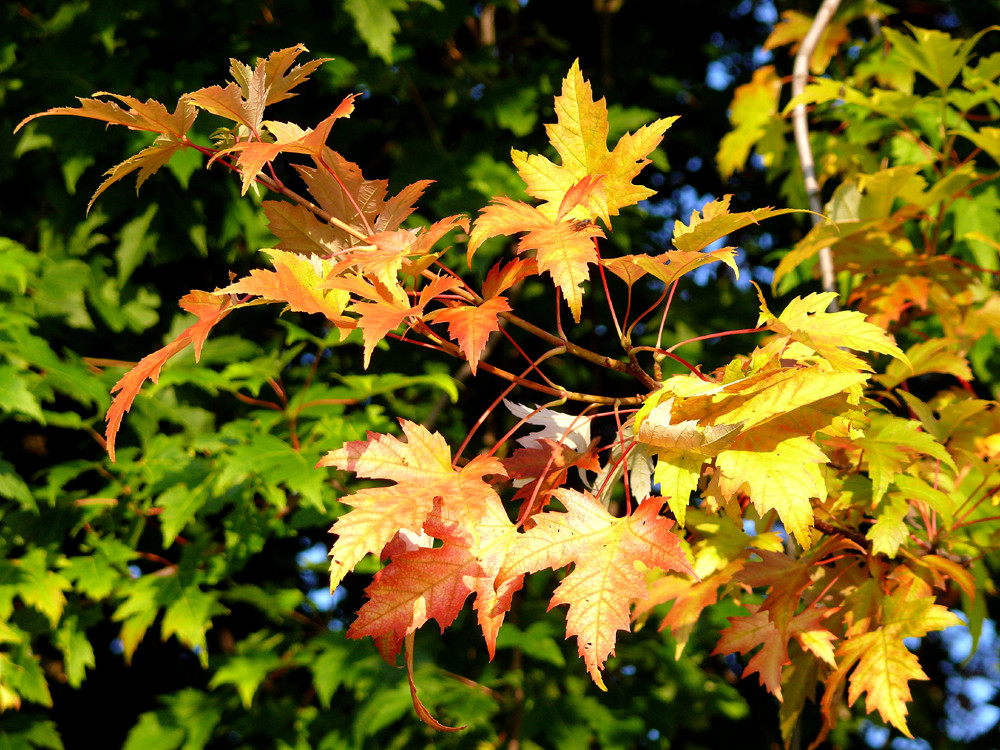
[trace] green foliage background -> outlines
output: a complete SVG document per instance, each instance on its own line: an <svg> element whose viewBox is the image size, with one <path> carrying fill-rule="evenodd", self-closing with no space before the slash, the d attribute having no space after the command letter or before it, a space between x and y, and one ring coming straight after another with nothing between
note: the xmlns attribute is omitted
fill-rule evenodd
<svg viewBox="0 0 1000 750"><path fill-rule="evenodd" d="M453 379L454 363L428 361L400 347L362 374L358 342L340 343L314 320L262 310L231 317L207 343L200 367L182 356L134 403L114 466L106 460L100 437L110 388L127 364L162 345L185 326L175 301L192 288L212 289L257 263L256 250L273 242L254 200L240 200L236 182L177 158L136 196L116 185L84 214L102 170L135 151L134 133L53 117L12 134L23 117L104 90L173 103L182 92L224 81L230 57L245 61L302 41L314 56L334 57L283 111L287 120L315 123L351 91L363 92L353 119L336 128L337 149L395 190L419 178L437 180L421 208L429 219L479 208L494 194L519 191L509 149L540 150L558 82L575 57L612 106L612 127L618 134L659 116L680 115L648 180L665 198L621 223L612 240L633 251L659 247L665 222L730 191L739 210L786 203L761 169L722 182L712 167L734 85L747 81L775 11L808 4L679 0L670 4L671 23L659 2L578 2L569 25L564 3L377 0L286 4L274 2L79 2L7 2L0 10L0 367L0 682L0 748L121 747L146 750L215 748L494 747L517 741L524 747L713 747L736 733L747 748L779 743L776 704L751 681L739 682L733 664L708 655L728 610L720 604L676 662L671 641L651 627L621 640L600 695L563 639L562 613L545 614L544 578L536 575L502 632L497 660L488 664L474 625L419 634L417 677L423 699L446 723L470 725L461 735L437 735L414 718L404 671L384 665L370 641L348 641L343 634L368 582L356 575L332 599L324 597L327 537L343 489L312 468L323 452L370 430L391 430L396 416L425 423L458 440L494 395ZM706 287L689 287L671 315L675 339L756 319L756 298L723 274ZM996 2L898 4L902 19L968 36L996 17ZM770 247L789 247L805 228L792 219L742 238L750 267L774 266ZM946 693L936 686L920 687L913 731L939 748L950 742L938 725ZM725 341L684 351L708 368L729 358ZM864 746L859 719L839 727L835 744ZM728 88L706 85L709 65L728 76ZM585 320L596 340L606 320ZM982 55L998 44L987 36Z"/></svg>

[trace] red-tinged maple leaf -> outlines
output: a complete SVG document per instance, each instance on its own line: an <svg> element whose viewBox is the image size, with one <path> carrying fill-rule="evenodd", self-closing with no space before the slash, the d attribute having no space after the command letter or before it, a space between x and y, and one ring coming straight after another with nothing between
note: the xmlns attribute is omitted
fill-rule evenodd
<svg viewBox="0 0 1000 750"><path fill-rule="evenodd" d="M291 89L307 80L310 75L323 64L334 58L319 58L291 67L298 55L309 50L302 44L298 44L271 53L263 62L264 70L264 81L267 91L265 104L269 105L296 96L296 94L289 93ZM252 74L250 68L232 59L231 71L236 79L243 87L248 88L248 82Z"/></svg>
<svg viewBox="0 0 1000 750"><path fill-rule="evenodd" d="M515 527L506 517L498 496L494 494L480 508L486 512L473 518L460 504L461 498L436 497L434 509L426 520L426 530L443 540L441 547L416 549L397 554L366 591L369 601L362 607L348 632L351 638L373 637L385 659L392 664L403 639L431 619L436 620L443 631L454 621L470 594L476 593L476 608L491 660L495 653L496 636L514 592L520 587L520 579L508 582L498 590L493 587L501 561L517 536Z"/></svg>
<svg viewBox="0 0 1000 750"><path fill-rule="evenodd" d="M497 263L490 269L484 282L482 296L488 299L499 295L511 288L525 278L538 273L537 264L533 258L516 258L504 264Z"/></svg>
<svg viewBox="0 0 1000 750"><path fill-rule="evenodd" d="M441 310L434 313L433 319L437 322L448 323L449 337L458 342L459 347L469 364L472 374L475 375L481 353L485 348L490 336L500 329L499 314L511 310L506 297L494 297L483 301L480 305L462 305Z"/></svg>
<svg viewBox="0 0 1000 750"><path fill-rule="evenodd" d="M841 542L831 540L819 546L809 558L791 558L782 552L763 550L755 550L755 555L759 556L759 561L748 561L736 576L738 581L754 588L769 587L760 609L767 612L779 631L787 636L794 613L798 610L803 592L812 582L813 560L823 553L831 553Z"/></svg>
<svg viewBox="0 0 1000 750"><path fill-rule="evenodd" d="M567 637L577 636L579 650L595 683L606 690L600 672L608 656L614 653L617 630L629 630L629 604L647 596L646 583L636 564L693 574L677 537L669 531L674 522L658 515L663 503L662 498L650 497L643 501L630 516L615 519L591 494L559 488L552 493L568 512L544 512L534 516L536 525L524 533L511 549L499 575L498 583L518 575L548 568L558 569L574 563L574 570L556 587L549 608L568 603Z"/></svg>
<svg viewBox="0 0 1000 750"><path fill-rule="evenodd" d="M433 509L435 498L442 497L447 502L461 504L463 511L454 513L484 514L484 505L497 495L483 477L488 474L504 475L503 465L496 459L476 458L460 470L452 467L450 451L442 436L406 420L400 420L406 442L389 435L369 433L367 440L350 442L323 457L316 466L331 466L354 472L360 477L391 480L397 484L383 488L367 488L340 500L353 508L337 520L332 529L338 537L331 552L331 590L367 554L380 552L400 528L420 530Z"/></svg>
<svg viewBox="0 0 1000 750"><path fill-rule="evenodd" d="M567 194L588 177L604 176L601 186L604 196L592 191L586 201L573 201L573 208L566 214L569 218L591 220L602 218L607 225L608 217L618 215L620 208L636 204L654 194L650 189L632 184L633 180L649 161L648 156L659 144L666 130L677 118L661 119L621 137L612 152L608 151L608 127L607 107L603 98L595 102L590 84L584 79L576 60L563 81L561 94L554 99L557 122L546 126L547 133L562 162L561 167L542 156L512 150L512 159L527 187L528 194L543 201L540 211L552 220L558 216Z"/></svg>
<svg viewBox="0 0 1000 750"><path fill-rule="evenodd" d="M412 213L415 209L415 205L424 192L434 182L430 180L421 180L409 185L387 201L379 214L374 227L375 231L391 231L397 229Z"/></svg>
<svg viewBox="0 0 1000 750"><path fill-rule="evenodd" d="M761 648L748 662L744 670L744 677L756 672L759 676L760 684L782 701L781 686L781 669L789 660L785 640L766 612L758 610L750 605L751 615L729 617L730 626L722 631L718 643L712 654L746 653L761 645Z"/></svg>
<svg viewBox="0 0 1000 750"><path fill-rule="evenodd" d="M743 565L743 560L736 560L704 580L692 583L688 578L672 574L665 575L654 580L648 587L648 598L639 602L633 610L633 621L639 621L647 616L655 607L670 603L670 610L663 617L659 626L660 632L670 627L670 632L676 643L675 658L680 659L689 638L705 609L717 602L719 589L728 584Z"/></svg>
<svg viewBox="0 0 1000 750"><path fill-rule="evenodd" d="M438 257L430 252L434 245L447 233L457 228L468 230L467 218L456 215L442 219L429 226L415 229L385 230L368 236L369 246L359 246L340 253L338 264L332 269L331 275L338 275L348 268L356 270L359 274L372 274L388 287L399 286L398 277L401 271L416 278Z"/></svg>
<svg viewBox="0 0 1000 750"><path fill-rule="evenodd" d="M503 460L508 475L519 488L513 499L524 501L517 517L523 520L531 517L547 504L553 490L565 484L570 470L575 467L579 469L582 477L584 471L600 472L601 466L596 453L596 441L587 446L584 451L578 451L565 442L532 436L523 440L531 441L526 447L517 448L511 456Z"/></svg>
<svg viewBox="0 0 1000 750"><path fill-rule="evenodd" d="M374 581L366 590L368 600L361 608L356 619L347 632L349 638L374 637L379 644L397 649L403 638L420 627L430 619L436 620L443 632L456 618L474 589L473 582L483 576L482 569L466 541L449 537L441 547L417 549L394 556L389 565L378 573ZM391 664L399 650L382 652L383 658Z"/></svg>
<svg viewBox="0 0 1000 750"><path fill-rule="evenodd" d="M963 622L945 607L936 603L933 596L914 596L915 587L901 586L892 594L881 599L880 623L868 632L855 634L843 641L837 651L840 666L828 677L822 703L824 716L828 724L832 725L831 707L847 674L851 672L847 699L851 705L866 692L866 711L878 710L883 720L893 725L907 736L912 737L906 723L907 704L911 699L908 681L927 679L916 656L904 645L904 638L921 636Z"/></svg>
<svg viewBox="0 0 1000 750"><path fill-rule="evenodd" d="M171 135L178 139L182 138L190 129L197 115L197 109L183 99L178 102L173 113L169 113L163 104L153 99L142 102L130 96L120 95L101 91L93 96L108 96L116 99L126 106L124 110L117 103L96 99L77 98L81 104L80 108L66 107L57 107L27 117L18 124L14 132L36 118L53 115L67 115L99 120L112 124L122 125L132 130Z"/></svg>
<svg viewBox="0 0 1000 750"><path fill-rule="evenodd" d="M498 495L494 494L481 503L467 503L461 498L442 498L426 521L425 529L442 539L454 538L463 539L469 543L471 552L479 562L483 574L471 583L476 593L475 607L478 621L483 632L490 659L494 658L498 633L507 612L511 606L513 594L522 587L523 574L498 583L499 572L512 547L518 543L520 537L514 524L510 521ZM469 463L494 460L479 456Z"/></svg>
<svg viewBox="0 0 1000 750"><path fill-rule="evenodd" d="M142 359L113 386L111 392L117 393L106 415L107 426L106 431L107 450L111 461L115 462L115 442L124 414L128 412L141 386L147 379L157 382L162 368L166 361L189 345L193 345L196 359L200 358L201 351L210 330L234 309L229 297L220 297L204 291L193 291L180 300L180 307L198 318L197 322L186 329L168 345Z"/></svg>
<svg viewBox="0 0 1000 750"><path fill-rule="evenodd" d="M276 249L266 249L262 251L270 256L274 270L255 269L247 276L215 292L215 294L246 294L260 297L262 301L286 303L289 309L297 312L322 314L344 334L354 328L354 321L345 317L343 313L349 301L349 294L343 290L325 288L323 284L331 264L316 256L306 257Z"/></svg>
<svg viewBox="0 0 1000 750"><path fill-rule="evenodd" d="M833 644L838 639L830 630L821 625L821 621L839 611L838 607L825 608L816 606L810 606L794 617L791 622L789 632L803 649L832 667L836 667Z"/></svg>
<svg viewBox="0 0 1000 750"><path fill-rule="evenodd" d="M540 272L548 272L565 296L576 321L580 321L583 293L582 284L589 279L589 264L597 263L598 257L593 238L605 236L602 230L591 222L583 221L550 219L537 209L524 203L501 197L482 210L473 227L468 246L469 259L484 241L494 236L524 233L516 247L519 253L535 250L535 258Z"/></svg>

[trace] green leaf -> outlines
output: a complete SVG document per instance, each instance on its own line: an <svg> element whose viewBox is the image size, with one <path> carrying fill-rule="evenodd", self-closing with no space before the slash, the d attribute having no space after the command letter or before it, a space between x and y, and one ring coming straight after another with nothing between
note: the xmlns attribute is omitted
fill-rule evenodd
<svg viewBox="0 0 1000 750"><path fill-rule="evenodd" d="M323 512L326 508L323 497L324 491L324 473L315 470L315 466L320 457L319 453L295 451L287 442L275 436L265 434L255 436L245 444L234 447L222 471L216 479L216 487L220 492L252 476L260 477L264 485L260 488L270 503L283 508L287 503L287 494L280 485L300 495L302 503Z"/></svg>
<svg viewBox="0 0 1000 750"><path fill-rule="evenodd" d="M85 632L78 629L78 619L74 616L64 619L60 627L55 633L55 645L63 653L65 674L70 686L76 688L82 684L87 668L96 666L96 662L93 648Z"/></svg>
<svg viewBox="0 0 1000 750"><path fill-rule="evenodd" d="M28 486L16 472L14 465L4 460L0 460L0 496L18 502L22 508L37 511L37 506Z"/></svg>
<svg viewBox="0 0 1000 750"><path fill-rule="evenodd" d="M190 489L184 482L170 487L156 499L155 506L164 509L159 518L164 547L169 547L188 523L192 521L197 513L209 499L208 485L202 484Z"/></svg>
<svg viewBox="0 0 1000 750"><path fill-rule="evenodd" d="M19 413L30 417L37 422L44 424L45 420L39 402L25 382L30 378L36 378L33 373L25 373L12 365L4 364L0 366L0 410L10 413Z"/></svg>
<svg viewBox="0 0 1000 750"><path fill-rule="evenodd" d="M176 750L184 744L185 732L182 728L163 724L162 712L148 712L141 715L139 721L129 732L123 750Z"/></svg>
<svg viewBox="0 0 1000 750"><path fill-rule="evenodd" d="M181 581L180 576L174 575L168 583L163 592L163 599L170 602L165 611L161 627L164 641L173 634L187 647L196 652L203 666L207 668L208 660L206 633L212 626L211 620L216 615L229 611L217 602L218 596L217 591L202 591L197 583L186 583Z"/></svg>
<svg viewBox="0 0 1000 750"><path fill-rule="evenodd" d="M866 536L872 543L872 554L883 554L891 558L895 558L901 545L905 542L908 536L908 530L904 519L910 506L905 497L898 493L890 493L886 501L880 504L878 510L878 516L874 524L866 531Z"/></svg>
<svg viewBox="0 0 1000 750"><path fill-rule="evenodd" d="M158 209L157 204L151 204L143 214L128 222L121 230L119 245L114 254L118 264L117 280L119 287L123 286L137 266L141 263L149 252L155 247L158 237L155 233L150 233L149 229Z"/></svg>
<svg viewBox="0 0 1000 750"><path fill-rule="evenodd" d="M27 643L18 643L4 647L5 651L0 651L0 693L12 693L21 700L52 707L52 700L44 671L39 663L39 659L32 651Z"/></svg>
<svg viewBox="0 0 1000 750"><path fill-rule="evenodd" d="M209 683L209 687L214 688L228 683L235 686L244 708L249 710L255 693L268 674L282 666L284 660L275 652L283 637L280 633L269 637L263 630L250 636L236 647L243 653L230 657L216 672Z"/></svg>
<svg viewBox="0 0 1000 750"><path fill-rule="evenodd" d="M65 591L71 589L71 584L65 577L48 568L47 555L44 549L35 547L13 563L23 572L23 578L17 586L17 593L25 604L34 608L46 616L54 629L61 616L66 603Z"/></svg>
<svg viewBox="0 0 1000 750"><path fill-rule="evenodd" d="M910 501L916 500L925 503L940 515L947 526L951 525L956 505L955 501L942 491L935 488L922 479L905 473L894 478L893 483L903 494L906 499Z"/></svg>
<svg viewBox="0 0 1000 750"><path fill-rule="evenodd" d="M372 54L378 56L388 64L393 63L393 44L396 32L400 31L400 26L394 14L395 11L405 10L408 4L406 0L344 0L344 8L354 19L355 27Z"/></svg>
<svg viewBox="0 0 1000 750"><path fill-rule="evenodd" d="M108 597L118 585L124 575L109 563L102 553L96 551L95 554L70 558L62 573L74 584L74 588L94 600L102 600Z"/></svg>
<svg viewBox="0 0 1000 750"><path fill-rule="evenodd" d="M45 748L49 750L63 750L63 745L55 723L49 720L42 720L38 716L29 713L19 714L6 713L0 731L0 749L5 750L31 750L35 748Z"/></svg>
<svg viewBox="0 0 1000 750"><path fill-rule="evenodd" d="M522 630L512 623L506 623L499 631L496 645L496 649L515 648L519 649L527 656L547 663L559 668L565 667L565 659L556 639L562 633L552 620L537 620L529 625L526 629Z"/></svg>
<svg viewBox="0 0 1000 750"><path fill-rule="evenodd" d="M222 711L216 698L196 689L188 688L163 698L164 702L173 724L184 729L187 737L180 750L202 750L210 741L213 731L222 719Z"/></svg>
<svg viewBox="0 0 1000 750"><path fill-rule="evenodd" d="M899 55L940 89L947 89L968 62L972 49L983 35L989 31L996 30L996 26L983 29L969 39L955 39L945 32L929 29L925 29L909 25L913 38L907 36L889 27L884 28L883 32L893 47L893 51Z"/></svg>

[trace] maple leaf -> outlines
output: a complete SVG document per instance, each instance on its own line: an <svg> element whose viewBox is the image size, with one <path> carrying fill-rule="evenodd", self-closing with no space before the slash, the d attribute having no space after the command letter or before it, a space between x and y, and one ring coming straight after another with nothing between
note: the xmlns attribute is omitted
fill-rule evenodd
<svg viewBox="0 0 1000 750"><path fill-rule="evenodd" d="M693 574L677 537L670 532L673 522L658 515L663 499L651 497L643 501L630 516L615 519L591 494L557 488L552 494L568 512L546 512L535 515L535 526L522 534L510 551L498 577L499 584L514 576L549 568L558 569L574 563L574 569L555 590L549 608L568 603L567 637L577 636L579 651L595 684L606 690L600 672L609 655L613 655L617 630L629 631L629 606L632 601L646 598L646 583L636 564Z"/></svg>
<svg viewBox="0 0 1000 750"><path fill-rule="evenodd" d="M538 409L504 399L503 403L510 412L525 424L538 426L541 428L517 439L518 444L526 448L540 447L544 445L543 441L548 440L564 443L580 454L586 452L591 442L591 420L574 414L561 412L547 408Z"/></svg>
<svg viewBox="0 0 1000 750"><path fill-rule="evenodd" d="M632 184L633 180L649 161L648 156L659 144L666 130L677 118L660 119L620 138L613 151L609 153L607 141L609 128L605 100L594 101L591 86L582 76L579 61L575 61L563 81L561 94L554 99L557 122L546 126L546 131L562 162L560 167L545 157L512 150L512 159L527 187L527 193L544 202L539 209L549 220L558 216L568 194L576 187L578 191L591 193L587 200L570 199L574 206L568 213L569 218L592 220L600 218L609 226L609 216L618 215L620 208L636 204L654 194L650 189ZM600 195L591 185L581 189L581 180L602 176Z"/></svg>
<svg viewBox="0 0 1000 750"><path fill-rule="evenodd" d="M450 451L443 437L407 420L399 420L407 442L385 434L369 433L367 440L350 442L323 457L316 466L331 466L355 472L359 477L391 480L396 483L388 487L363 489L340 500L353 508L337 520L330 531L339 535L331 551L331 590L336 587L346 574L367 554L380 552L400 529L422 529L438 497L463 505L462 513L485 515L485 504L496 494L483 477L488 474L506 475L502 465L497 459L478 457L460 469L452 467Z"/></svg>
<svg viewBox="0 0 1000 750"><path fill-rule="evenodd" d="M504 264L498 263L490 269L483 284L483 297L488 299L499 295L512 287L525 278L538 272L536 261L532 258L516 258Z"/></svg>
<svg viewBox="0 0 1000 750"><path fill-rule="evenodd" d="M770 167L775 161L780 161L786 149L786 133L790 126L777 114L782 86L781 79L772 64L757 68L753 73L751 81L736 88L730 108L730 118L733 128L722 137L716 157L719 172L725 180L744 165L755 146L766 167Z"/></svg>
<svg viewBox="0 0 1000 750"><path fill-rule="evenodd" d="M757 288L762 310L757 325L764 324L775 333L807 346L842 371L871 371L871 367L865 362L844 350L848 348L858 351L872 351L893 356L905 367L910 368L910 361L885 330L866 321L863 313L852 311L824 312L837 295L833 292L813 293L802 298L796 297L787 305L782 313L776 317L768 310L762 292Z"/></svg>
<svg viewBox="0 0 1000 750"><path fill-rule="evenodd" d="M209 163L231 154L237 154L236 164L241 174L242 189L241 194L245 194L261 172L264 166L282 153L295 153L313 156L318 162L322 163L325 144L334 123L338 119L349 117L354 109L354 95L348 95L331 115L318 124L315 130L303 130L296 125L272 122L261 122L254 131L256 134L262 124L274 137L274 141L253 140L236 143L215 153Z"/></svg>
<svg viewBox="0 0 1000 750"><path fill-rule="evenodd" d="M748 662L743 673L745 677L756 672L759 676L760 684L782 701L780 681L781 677L781 667L789 662L786 644L782 640L780 633L765 611L761 611L753 607L748 607L751 611L751 615L730 617L730 626L722 631L718 643L712 654L727 654L737 652L745 654L758 646L763 646Z"/></svg>
<svg viewBox="0 0 1000 750"><path fill-rule="evenodd" d="M349 294L343 290L324 288L323 284L331 264L316 256L307 257L276 249L266 249L262 251L270 256L274 270L255 269L247 276L214 293L218 295L241 294L259 296L262 301L287 303L289 309L297 312L322 314L344 334L354 327L354 322L342 315L349 301Z"/></svg>
<svg viewBox="0 0 1000 750"><path fill-rule="evenodd" d="M234 309L228 296L219 297L205 291L193 291L180 300L180 308L197 316L198 321L186 329L166 346L144 357L113 386L111 392L116 395L105 417L107 422L106 435L107 450L111 461L115 462L115 440L123 418L130 408L143 383L148 379L156 383L163 365L172 357L189 345L193 345L196 361L200 358L201 351L210 330Z"/></svg>
<svg viewBox="0 0 1000 750"><path fill-rule="evenodd" d="M305 255L331 256L346 245L343 230L322 221L311 211L304 206L282 201L267 200L261 203L271 231L278 239L280 249Z"/></svg>
<svg viewBox="0 0 1000 750"><path fill-rule="evenodd" d="M735 259L736 249L730 247L709 252L672 250L656 256L642 255L629 255L600 260L602 264L631 286L648 273L654 276L669 287L678 278L706 264L722 261L732 269L738 279L740 270Z"/></svg>
<svg viewBox="0 0 1000 750"><path fill-rule="evenodd" d="M404 638L431 619L435 619L443 630L453 622L471 593L477 594L475 606L491 660L495 653L496 638L513 594L521 585L520 579L511 580L497 589L494 584L501 562L517 536L515 527L506 516L496 493L487 497L475 519L464 509L454 507L461 502L460 498L436 497L433 510L426 518L425 529L444 541L440 547L424 547L397 553L366 590L369 601L362 607L348 632L350 638L373 637L386 661L393 663Z"/></svg>
<svg viewBox="0 0 1000 750"><path fill-rule="evenodd" d="M827 463L827 456L813 441L814 432L827 426L851 406L848 391L868 378L865 374L853 372L831 373L817 366L766 370L725 384L707 383L692 377L678 376L667 380L662 389L648 399L636 417L638 439L651 445L664 458L654 477L666 483L664 492L672 495L671 510L681 519L705 458L715 456L717 471L713 480L726 501L744 487L760 513L773 508L803 547L811 545L812 506L810 498L826 498L826 484L818 465Z"/></svg>
<svg viewBox="0 0 1000 750"><path fill-rule="evenodd" d="M840 660L839 665L827 680L823 701L823 712L828 723L832 724L830 710L834 697L847 674L852 670L847 699L851 705L865 692L867 712L878 710L883 719L911 738L906 722L907 704L911 699L908 681L929 679L920 667L916 655L909 651L904 643L905 638L923 636L930 632L961 624L961 620L944 606L936 604L933 596L920 596L916 586L899 586L890 596L879 596L880 623L867 632L853 634L842 642L836 653Z"/></svg>
<svg viewBox="0 0 1000 750"><path fill-rule="evenodd" d="M706 608L717 603L719 589L729 583L734 575L742 565L742 561L736 560L726 567L701 581L693 583L687 578L678 575L670 574L657 578L648 586L648 598L639 602L633 611L633 621L639 621L655 607L667 603L672 603L669 612L663 616L659 628L660 632L670 627L670 633L676 642L675 659L680 659L690 637Z"/></svg>
<svg viewBox="0 0 1000 750"><path fill-rule="evenodd" d="M836 612L835 608L808 607L792 619L786 627L780 627L773 618L774 609L769 610L757 605L749 605L750 615L729 617L730 626L722 631L713 654L746 653L761 645L760 650L749 660L744 671L744 677L758 672L760 684L777 697L779 701L783 699L781 684L783 668L791 663L788 647L789 638L794 637L803 648L832 666L836 666L831 642L836 639L833 633L820 625L820 621Z"/></svg>
<svg viewBox="0 0 1000 750"><path fill-rule="evenodd" d="M327 214L336 218L362 235L369 235L374 229L379 215L384 210L388 184L385 180L366 180L359 166L328 148L322 150L322 167L312 167L297 164L293 166L302 178L314 200ZM338 229L345 246L366 244L356 236Z"/></svg>
<svg viewBox="0 0 1000 750"><path fill-rule="evenodd" d="M399 289L398 277L401 270L412 276L419 276L437 256L430 252L435 243L455 228L468 229L468 222L463 216L451 216L440 220L429 226L416 229L400 229L380 231L366 237L370 245L353 247L339 254L340 261L331 271L331 275L339 275L346 269L354 269L361 274L372 274L387 288ZM402 293L395 296L403 297Z"/></svg>
<svg viewBox="0 0 1000 750"><path fill-rule="evenodd" d="M595 451L596 443L586 446L583 452L576 451L566 443L544 438L528 438L534 442L528 447L519 448L509 457L503 460L505 468L518 490L512 500L523 500L518 516L521 520L529 518L547 504L553 489L565 485L570 468L576 467L582 477L586 471L599 472L601 468Z"/></svg>
<svg viewBox="0 0 1000 750"><path fill-rule="evenodd" d="M871 415L871 428L856 441L857 447L864 451L863 455L873 486L873 507L877 507L896 476L916 460L917 455L922 454L935 457L957 472L954 460L942 444L930 434L922 431L919 421L899 418L882 412L874 411Z"/></svg>
<svg viewBox="0 0 1000 750"><path fill-rule="evenodd" d="M675 220L672 243L678 250L686 252L699 252L718 240L725 237L733 232L767 218L790 213L801 213L800 209L776 209L768 207L733 214L728 210L733 195L728 194L705 205L700 216L697 211L693 211L688 225L684 225L680 220Z"/></svg>
<svg viewBox="0 0 1000 750"><path fill-rule="evenodd" d="M775 25L763 47L769 50L791 44L791 54L795 55L813 24L813 18L797 11L782 11L782 21ZM831 59L851 37L846 20L841 18L831 21L825 28L810 59L810 69L813 74L818 75L825 71Z"/></svg>
<svg viewBox="0 0 1000 750"><path fill-rule="evenodd" d="M288 70L296 57L307 49L303 44L299 44L272 53L268 58L259 60L255 69L232 59L230 70L234 80L224 88L217 85L200 89L185 96L186 100L207 111L245 126L255 135L259 135L259 129L263 119L264 108L268 105L291 97L290 89L306 80L311 73L332 58L320 58Z"/></svg>
<svg viewBox="0 0 1000 750"><path fill-rule="evenodd" d="M491 334L500 329L498 314L512 310L506 298L497 296L486 300L478 305L461 305L434 312L434 320L448 324L449 336L458 342L459 347L469 364L471 372L475 375L481 353L485 348Z"/></svg>
<svg viewBox="0 0 1000 750"><path fill-rule="evenodd" d="M350 638L374 637L384 658L389 663L393 662L404 637L417 629L430 619L436 620L443 632L457 617L473 587L472 582L483 576L480 564L471 552L469 543L464 540L451 538L438 548L422 548L396 555L387 567L377 573L373 582L366 590L368 601L362 606L347 633Z"/></svg>
<svg viewBox="0 0 1000 750"><path fill-rule="evenodd" d="M173 113L169 113L161 103L152 99L142 102L133 97L97 91L94 96L106 96L113 97L126 106L124 110L115 102L80 98L81 108L63 107L54 108L30 116L19 123L14 132L29 122L39 117L53 115L67 115L99 120L112 124L122 125L132 130L145 131L159 134L152 144L105 172L106 177L88 202L87 209L88 213L96 199L111 185L134 171L139 170L136 187L137 192L147 178L169 161L174 154L188 147L186 135L193 125L197 115L197 109L183 99L178 102Z"/></svg>
<svg viewBox="0 0 1000 750"><path fill-rule="evenodd" d="M327 281L326 286L335 289L342 289L369 300L354 302L349 309L359 315L357 326L362 329L364 345L363 364L367 369L374 348L387 334L412 319L422 319L426 305L439 295L458 285L459 281L453 277L437 277L423 288L412 306L406 297L406 293L397 283L389 288L377 279L367 280L354 275L334 278Z"/></svg>
<svg viewBox="0 0 1000 750"><path fill-rule="evenodd" d="M494 236L524 233L518 243L517 250L520 254L534 249L539 272L549 273L566 298L576 322L580 321L583 295L582 284L589 279L589 264L597 263L598 257L593 238L605 236L602 230L591 222L565 219L551 219L538 209L522 202L500 197L482 210L473 227L468 246L468 256L470 260L478 247L486 240Z"/></svg>

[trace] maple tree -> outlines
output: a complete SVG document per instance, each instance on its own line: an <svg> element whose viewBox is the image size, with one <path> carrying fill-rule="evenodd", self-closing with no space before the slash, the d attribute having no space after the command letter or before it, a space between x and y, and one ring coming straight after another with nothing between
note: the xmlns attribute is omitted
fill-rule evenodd
<svg viewBox="0 0 1000 750"><path fill-rule="evenodd" d="M718 239L791 209L731 210L729 196L710 203L674 228L673 248L659 254L612 254L605 240L619 211L652 195L634 181L674 120L660 119L608 145L608 110L575 63L565 77L547 132L560 163L514 150L511 158L534 204L498 195L472 219L458 214L424 225L409 220L431 182L419 180L390 197L386 181L371 180L329 145L356 103L351 95L312 129L265 118L265 109L291 95L324 61L296 64L302 45L273 53L252 67L232 61L232 82L183 95L172 112L157 102L102 94L38 114L85 117L155 134L154 142L108 172L93 198L133 171L140 186L176 153L190 148L237 175L242 193L265 190L277 197L262 204L278 246L267 250L269 264L212 291L192 291L180 304L198 320L119 379L107 415L107 450L114 461L119 429L146 381L158 382L167 362L191 344L197 359L214 327L236 310L274 302L292 311L321 315L342 340L358 331L365 369L379 348L417 346L466 361L473 376L494 375L509 383L473 431L516 389L551 401L539 407L507 402L516 424L481 455L466 459L438 433L401 419L402 439L376 430L327 451L317 465L369 479L391 482L340 496L348 509L333 525L331 589L370 555L385 558L347 635L372 638L389 662L405 649L411 695L419 716L437 729L447 729L420 702L413 670L413 633L433 618L443 630L456 620L470 594L490 658L516 593L533 573L572 568L551 593L550 608L566 605L566 628L596 685L624 630L651 617L670 630L680 653L703 611L725 596L745 607L720 634L716 654L750 654L746 671L781 700L781 730L787 743L807 701L821 685L822 736L836 724L841 706L865 695L865 709L907 734L908 682L926 677L904 641L961 622L937 600L956 586L972 610L990 592L988 566L995 551L998 412L995 402L954 389L923 399L906 388L911 380L938 371L965 383L973 379L966 354L994 323L989 268L940 251L937 244L949 210L985 182L968 156L945 152L933 186L921 176L922 162L843 176L828 215L777 267L776 284L803 279L819 247L834 246L847 299L859 309L827 312L836 293L804 293L773 314L759 289L759 316L743 329L715 334L763 334L759 344L710 373L675 354L686 342L633 344L640 323L667 318L679 280L695 270L720 261L738 273L735 248L712 249ZM595 352L566 334L563 301L577 324L582 322L599 284L605 292L621 351ZM571 391L559 385L559 371L571 357L576 366L605 369L629 384L629 396ZM516 291L532 283L555 292L555 326L519 317ZM549 348L513 371L492 363L489 342L498 338L523 354L518 337L533 337ZM957 148L960 135L996 158L990 128L932 134L926 154ZM148 626L137 595L116 612L130 653ZM845 101L883 114L894 128L904 104L854 88ZM488 240L517 236L513 259L491 256L481 284L471 272ZM723 145L719 164L741 164L752 145L770 144L755 130ZM961 99L966 112L992 97L986 61L966 77L975 96ZM207 147L188 136L201 110L228 121ZM658 305L634 315L631 294L639 281L654 281L662 291ZM896 57L932 74L907 36L886 34ZM840 103L845 88L818 82L805 97L812 104ZM931 36L932 49L967 64L973 47ZM737 96L775 95L773 80L760 76ZM286 154L297 156L295 188L273 165ZM613 423L611 440L590 440L592 424ZM193 647L205 648L204 633L175 631ZM903 318L920 311L928 327L903 329ZM508 446L525 424L542 425L512 449ZM618 281L625 285L625 312L608 290ZM980 257L992 238L970 234ZM684 374L663 373L669 362L681 364ZM927 246L914 247L913 221ZM931 80L946 90L954 79Z"/></svg>

